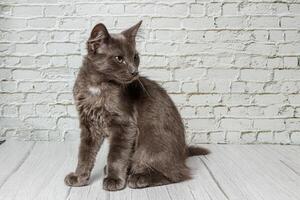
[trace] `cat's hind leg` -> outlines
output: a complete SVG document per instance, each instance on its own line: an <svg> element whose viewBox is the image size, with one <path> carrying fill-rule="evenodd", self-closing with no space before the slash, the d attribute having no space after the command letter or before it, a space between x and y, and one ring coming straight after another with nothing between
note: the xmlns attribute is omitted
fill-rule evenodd
<svg viewBox="0 0 300 200"><path fill-rule="evenodd" d="M173 181L170 180L161 173L155 170L149 168L145 168L144 170L138 173L134 173L129 175L128 180L128 186L131 188L143 188L147 187L164 185L172 183Z"/></svg>

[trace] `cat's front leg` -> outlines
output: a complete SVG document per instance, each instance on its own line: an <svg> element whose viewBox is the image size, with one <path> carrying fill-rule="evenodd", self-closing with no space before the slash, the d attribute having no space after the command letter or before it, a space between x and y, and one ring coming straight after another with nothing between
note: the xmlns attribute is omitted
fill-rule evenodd
<svg viewBox="0 0 300 200"><path fill-rule="evenodd" d="M85 125L81 125L81 140L79 149L78 162L77 167L75 171L67 175L64 180L66 185L76 187L87 185L89 180L92 169L93 169L97 153L98 152L100 147L103 142L104 138L102 135L93 135L90 131Z"/></svg>
<svg viewBox="0 0 300 200"><path fill-rule="evenodd" d="M136 125L131 124L129 125L114 125L111 129L111 134L109 139L110 143L108 158L107 165L107 175L105 179L104 177L103 184L103 189L110 191L120 190L125 188L126 184L127 175L127 171L130 164L130 157L132 152L132 148L136 137L137 129Z"/></svg>

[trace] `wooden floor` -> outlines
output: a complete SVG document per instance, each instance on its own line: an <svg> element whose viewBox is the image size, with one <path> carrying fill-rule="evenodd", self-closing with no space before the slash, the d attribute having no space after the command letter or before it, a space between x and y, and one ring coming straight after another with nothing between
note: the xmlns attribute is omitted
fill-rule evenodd
<svg viewBox="0 0 300 200"><path fill-rule="evenodd" d="M91 178L90 185L85 187L76 188L72 188L65 186L63 180L65 175L75 169L77 156L78 144L73 143L21 142L7 141L0 145L0 199L3 200L62 200L66 199L71 200L117 200L121 199L144 200L229 200L300 200L300 146L258 145L202 145L209 148L213 152L207 156L190 157L187 162L192 170L193 178L192 180L181 183L158 187L132 190L128 188L118 192L107 192L102 189L103 169L107 152L107 145L100 151L97 162Z"/></svg>

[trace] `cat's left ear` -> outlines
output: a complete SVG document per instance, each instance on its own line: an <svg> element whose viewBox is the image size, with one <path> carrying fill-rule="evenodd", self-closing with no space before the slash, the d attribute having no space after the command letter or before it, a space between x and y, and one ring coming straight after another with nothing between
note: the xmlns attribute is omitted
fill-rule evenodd
<svg viewBox="0 0 300 200"><path fill-rule="evenodd" d="M140 26L141 26L142 22L142 20L140 21L135 25L126 30L121 33L122 34L127 38L130 40L134 41L135 39Z"/></svg>
<svg viewBox="0 0 300 200"><path fill-rule="evenodd" d="M97 49L102 49L103 51L108 44L110 39L110 35L107 30L104 24L100 23L96 25L91 32L90 38L88 39L87 43L89 52L91 52L95 53Z"/></svg>

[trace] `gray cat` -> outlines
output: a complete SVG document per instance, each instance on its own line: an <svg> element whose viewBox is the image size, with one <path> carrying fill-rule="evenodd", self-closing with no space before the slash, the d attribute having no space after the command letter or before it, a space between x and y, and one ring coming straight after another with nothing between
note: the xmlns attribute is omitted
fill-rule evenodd
<svg viewBox="0 0 300 200"><path fill-rule="evenodd" d="M139 61L139 55L135 47L135 38L142 21L119 34L109 34L105 26L100 23L94 27L87 42L88 53L84 60L76 81L73 92L76 105L80 117L81 139L78 161L76 171L66 176L65 183L70 186L80 186L87 185L95 162L96 155L104 139L108 139L110 144L105 177L103 183L103 189L113 191L122 189L127 185L132 188L141 188L161 185L183 181L190 178L189 169L184 162L188 156L208 154L209 150L198 147L188 147L185 142L184 127L180 114L165 90L155 82L139 75L138 71Z"/></svg>

